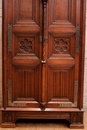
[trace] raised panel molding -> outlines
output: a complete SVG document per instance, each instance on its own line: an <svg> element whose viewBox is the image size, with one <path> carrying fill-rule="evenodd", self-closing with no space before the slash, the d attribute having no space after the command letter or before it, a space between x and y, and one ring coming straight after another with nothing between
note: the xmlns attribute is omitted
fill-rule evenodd
<svg viewBox="0 0 87 130"><path fill-rule="evenodd" d="M76 0L61 0L63 1L57 0L53 0L53 2L52 4L50 0L48 1L49 5L48 8L49 10L48 15L50 16L49 19L50 17L49 22L49 26L53 27L52 26L52 25L55 26L56 25L57 26L61 26L62 24L62 27L75 27L76 19L76 9L75 4L76 6ZM53 9L53 10L50 9L54 8Z"/></svg>
<svg viewBox="0 0 87 130"><path fill-rule="evenodd" d="M48 83L51 84L47 86L51 86L50 87L49 91L53 93L49 94L54 97L51 98L60 98L65 97L63 98L68 98L72 101L73 101L73 97L74 91L73 92L74 86L74 70L75 68L74 67L68 68L70 67L64 68L61 67L57 68L58 67L54 68L56 67L52 68L54 67L49 67L48 72ZM52 77L53 81L49 82L50 81L50 77L51 79ZM52 88L53 91L51 91ZM72 94L70 94L71 91ZM72 77L72 81L71 79ZM50 76L51 74L51 77Z"/></svg>
<svg viewBox="0 0 87 130"><path fill-rule="evenodd" d="M19 24L23 24L28 25L26 24L30 25L37 26L40 24L40 1L38 0L33 0L35 1L31 0L24 0L26 1L22 0L14 0L13 3L14 6L13 11L13 15L15 16L13 20L13 21L15 25ZM38 11L37 9L38 7Z"/></svg>
<svg viewBox="0 0 87 130"><path fill-rule="evenodd" d="M50 104L55 104L55 107L73 107L71 106L75 107L77 106L77 102L78 96L77 98L78 90L78 83L76 83L74 71L75 71L75 68L74 67L68 68L70 67L66 68L59 68L61 67L57 68L49 67L48 70L49 75L48 76L48 85L47 83L48 89L48 105L46 106L50 107ZM49 76L50 74L51 76L51 77Z"/></svg>
<svg viewBox="0 0 87 130"><path fill-rule="evenodd" d="M36 59L40 59L40 51L38 51L40 48L40 38L39 33L30 33L32 34L28 33L30 34L26 33L26 34L23 33L19 35L15 33L14 35L13 33L13 43L12 47L13 53L13 57L14 59L17 55L17 57L20 56L18 57L23 56L21 57L25 56L25 59L27 55L28 60L30 56L30 60L32 55L32 58Z"/></svg>
<svg viewBox="0 0 87 130"><path fill-rule="evenodd" d="M33 106L38 107L39 103L38 105L39 98L39 93L38 95L36 94L41 92L40 91L40 81L39 83L40 73L38 76L38 70L40 69L39 65L38 67L36 66L33 70L31 69L23 69L15 68L14 71L12 78L13 79L9 79L8 82L8 106L18 106L27 107L28 105L28 108L30 103L31 103L30 107ZM38 83L36 80L37 77Z"/></svg>
<svg viewBox="0 0 87 130"><path fill-rule="evenodd" d="M62 2L59 0L55 0L54 6L56 7L55 10L55 16L54 17L55 21L58 20L68 20L69 18L69 7L70 9L69 4L69 0L62 0ZM61 14L61 12L62 12L62 13Z"/></svg>
<svg viewBox="0 0 87 130"><path fill-rule="evenodd" d="M69 90L69 81L70 83L69 78L70 73L69 70L60 70L58 71L59 70L53 72L53 84L54 92L53 90L54 95L53 93L55 99L55 97L60 98L66 98L70 95L68 95L70 91ZM72 79L73 81L73 76ZM70 85L72 86L71 83ZM60 90L60 88L61 88L61 89ZM68 91L65 91L66 90Z"/></svg>
<svg viewBox="0 0 87 130"><path fill-rule="evenodd" d="M21 98L19 99L24 98L33 98L34 94L34 79L35 81L34 76L34 70L26 70L22 69L24 70L20 69L16 71L15 69L14 73L15 71L14 75L15 73L14 77L15 75L13 86L14 84L14 96L15 94L17 98L15 99ZM18 90L15 88L20 88Z"/></svg>
<svg viewBox="0 0 87 130"><path fill-rule="evenodd" d="M58 34L54 33L50 33L49 35L49 39L48 48L51 48L49 49L48 50L48 58L51 59L55 58L58 59L67 59L65 58L69 59L67 58L71 59L69 58L74 59L75 57L75 52L76 54L75 50L76 44L75 42L76 38L76 33L70 34L66 33L68 34L63 34L65 33L61 34L60 33Z"/></svg>
<svg viewBox="0 0 87 130"><path fill-rule="evenodd" d="M33 19L32 15L33 16L32 12L33 14L33 7L32 7L34 3L35 2L31 0L27 0L23 1L25 0L21 0L17 2L20 4L18 5L19 13L19 18L18 16L19 20L18 18L19 21L32 20ZM32 4L32 2L33 2L33 3ZM32 10L32 11L31 12L31 10Z"/></svg>

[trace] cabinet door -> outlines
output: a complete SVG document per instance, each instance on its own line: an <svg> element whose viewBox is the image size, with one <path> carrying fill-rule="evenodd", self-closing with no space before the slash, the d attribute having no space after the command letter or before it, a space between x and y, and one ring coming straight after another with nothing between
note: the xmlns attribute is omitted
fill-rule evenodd
<svg viewBox="0 0 87 130"><path fill-rule="evenodd" d="M8 84L8 93L7 98L8 96L8 100L7 102L8 106L22 107L37 108L39 107L39 104L41 92L41 47L40 43L41 27L40 28L41 21L40 17L41 7L40 9L41 4L40 0L6 0L5 9L5 14L4 12L5 18L5 19L7 22L4 27L6 37L8 31L8 46L4 47L5 49L3 50L7 52L7 53L4 66L5 70L5 80L4 84ZM8 29L7 27L8 25Z"/></svg>
<svg viewBox="0 0 87 130"><path fill-rule="evenodd" d="M78 105L78 85L79 65L79 45L80 25L80 0L48 0L47 6L48 26L48 37L49 39L47 47L47 107L49 108L68 107L77 107Z"/></svg>

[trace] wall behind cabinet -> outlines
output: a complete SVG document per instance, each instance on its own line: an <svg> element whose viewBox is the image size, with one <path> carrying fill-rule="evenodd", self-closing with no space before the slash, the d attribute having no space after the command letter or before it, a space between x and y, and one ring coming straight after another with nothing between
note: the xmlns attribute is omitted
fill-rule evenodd
<svg viewBox="0 0 87 130"><path fill-rule="evenodd" d="M2 105L2 0L0 0L0 108ZM84 107L87 107L87 1L86 3L86 39L85 52L85 67L84 80Z"/></svg>

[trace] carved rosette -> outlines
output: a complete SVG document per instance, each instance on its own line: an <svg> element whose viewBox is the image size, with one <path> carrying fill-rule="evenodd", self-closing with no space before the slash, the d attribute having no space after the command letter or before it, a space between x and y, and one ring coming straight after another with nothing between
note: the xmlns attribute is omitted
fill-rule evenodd
<svg viewBox="0 0 87 130"><path fill-rule="evenodd" d="M33 52L33 48L34 40L33 38L19 38L19 42L20 46L19 51L21 53L32 53Z"/></svg>
<svg viewBox="0 0 87 130"><path fill-rule="evenodd" d="M54 43L54 49L55 53L68 53L69 51L69 39L63 38L59 39L61 38L55 38Z"/></svg>

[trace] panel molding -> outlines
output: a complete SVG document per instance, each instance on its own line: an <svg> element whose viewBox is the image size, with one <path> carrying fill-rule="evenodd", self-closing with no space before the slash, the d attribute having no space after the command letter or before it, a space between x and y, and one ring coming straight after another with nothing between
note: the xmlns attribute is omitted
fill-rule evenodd
<svg viewBox="0 0 87 130"><path fill-rule="evenodd" d="M76 37L76 33L70 33L72 34L66 33L68 34L64 33L58 33L60 34L54 33L49 33L49 37L48 50L48 58L51 59L67 59L65 58L70 59L75 59L75 52L76 54L75 49L76 45L75 44Z"/></svg>
<svg viewBox="0 0 87 130"><path fill-rule="evenodd" d="M60 53L60 54L63 53L61 54L68 53L69 49L69 39L67 38L68 39L64 38L55 38L54 47L54 51Z"/></svg>
<svg viewBox="0 0 87 130"><path fill-rule="evenodd" d="M38 51L40 48L40 34L38 33L31 32L33 33L28 32L30 33L21 33L17 34L19 33L14 33L13 36L13 41L12 50L13 60L14 58L19 56L20 59L22 55L22 58L24 55L26 60L26 55L28 59L32 59L30 58L36 59L40 59L40 53L42 52Z"/></svg>
<svg viewBox="0 0 87 130"><path fill-rule="evenodd" d="M36 94L41 92L39 91L41 91L40 84L41 84L39 80L40 74L38 76L38 70L40 70L40 66L29 67L28 65L28 68L23 67L25 68L18 67L20 68L18 68L14 67L13 72L12 78L10 79L8 79L8 106L13 106L18 107L16 106L23 107L36 108L40 107L39 105L39 93L38 95ZM37 77L37 81L36 79Z"/></svg>
<svg viewBox="0 0 87 130"><path fill-rule="evenodd" d="M52 27L53 25L55 27L56 24L56 27L61 27L59 26L64 27L75 27L76 17L76 10L75 3L76 5L76 0L65 0L61 2L62 1L54 0L55 1L51 4L50 0L47 2L49 3L48 10L49 8L48 16L50 16L49 25L50 26ZM56 17L56 10L57 12L58 15ZM50 10L52 8L55 10ZM62 5L63 8L61 8ZM61 12L63 13L60 13Z"/></svg>
<svg viewBox="0 0 87 130"><path fill-rule="evenodd" d="M48 101L47 106L50 107L51 107L52 103L53 105L52 107L77 107L77 103L78 97L77 98L78 92L78 80L75 80L75 75L74 73L75 67L69 67L63 68L65 67L58 67L60 68L56 67L52 68L52 66L50 67L49 65L48 70L47 74L48 73L49 73L48 77L48 83L50 87L48 89ZM49 76L50 74L51 76L50 78Z"/></svg>
<svg viewBox="0 0 87 130"><path fill-rule="evenodd" d="M13 3L14 8L13 9L13 14L15 17L13 19L14 25L22 25L20 24L24 25L23 24L27 25L38 26L40 25L40 16L39 18L40 14L40 1L38 0L33 0L35 1L31 0L30 1L28 0L24 0L26 1L22 0L18 1L19 0L14 0ZM37 6L39 8L37 11ZM26 3L26 7L25 5ZM15 10L16 8L16 12Z"/></svg>

